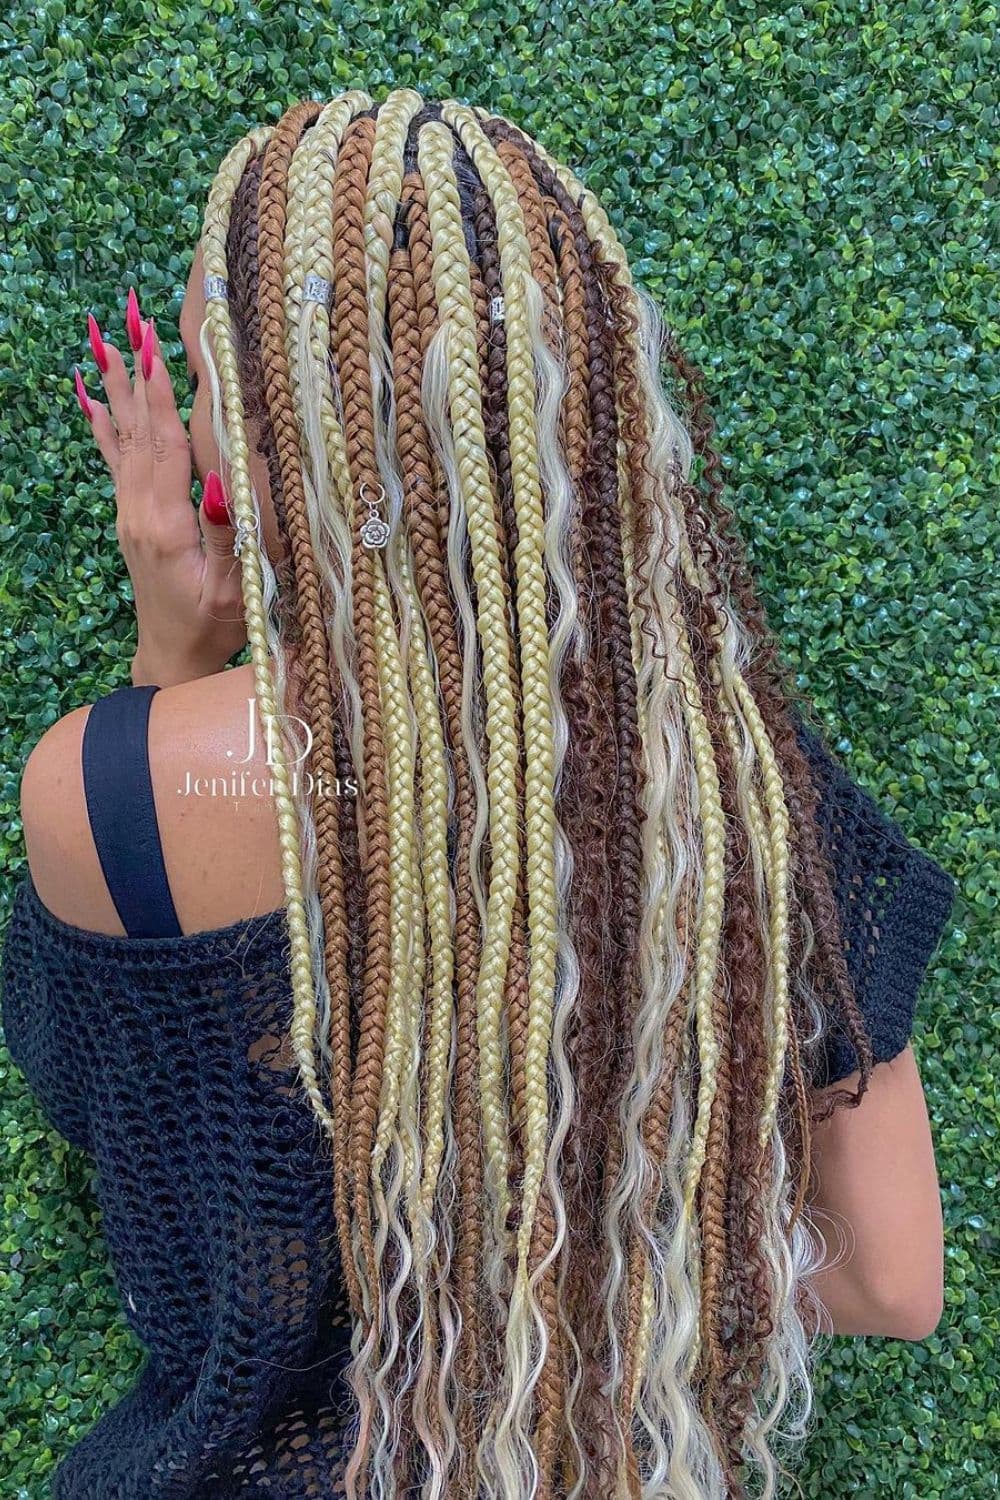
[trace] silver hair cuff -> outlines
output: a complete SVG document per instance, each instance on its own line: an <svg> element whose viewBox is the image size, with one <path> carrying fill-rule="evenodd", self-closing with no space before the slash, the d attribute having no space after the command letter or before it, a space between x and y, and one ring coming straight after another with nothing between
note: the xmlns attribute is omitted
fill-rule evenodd
<svg viewBox="0 0 1000 1500"><path fill-rule="evenodd" d="M332 300L333 286L331 281L315 273L310 273L306 278L304 285L303 300L329 304Z"/></svg>
<svg viewBox="0 0 1000 1500"><path fill-rule="evenodd" d="M241 517L237 520L233 548L233 555L238 558L244 545L251 535L259 540L259 531L256 523L250 523Z"/></svg>
<svg viewBox="0 0 1000 1500"><path fill-rule="evenodd" d="M204 277L203 285L205 301L215 298L224 299L227 295L227 282L225 278L214 274L209 274Z"/></svg>
<svg viewBox="0 0 1000 1500"><path fill-rule="evenodd" d="M490 323L493 324L503 320L505 313L505 303L503 295L497 295L492 298L489 307L489 315Z"/></svg>

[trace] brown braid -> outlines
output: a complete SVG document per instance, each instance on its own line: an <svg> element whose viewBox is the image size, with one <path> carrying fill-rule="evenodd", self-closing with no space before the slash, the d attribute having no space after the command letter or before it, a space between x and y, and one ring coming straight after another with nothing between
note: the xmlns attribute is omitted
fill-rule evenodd
<svg viewBox="0 0 1000 1500"><path fill-rule="evenodd" d="M480 1341L477 1288L479 1270L476 1249L481 1233L482 1164L474 1097L479 1058L474 1026L475 989L481 925L472 887L468 854L475 818L475 796L461 730L462 666L439 517L446 506L438 500L436 479L421 409L419 379L423 357L438 322L434 311L420 319L417 268L427 243L413 225L426 220L414 195L420 179L406 176L402 188L407 243L394 254L388 294L397 392L397 445L410 482L404 496L413 544L415 574L437 661L447 734L456 782L457 839L456 874L456 958L459 1052L456 1070L461 1212L457 1224L458 1239L459 1301L465 1333L461 1348L463 1382L473 1378Z"/></svg>
<svg viewBox="0 0 1000 1500"><path fill-rule="evenodd" d="M371 1231L366 1162L375 1134L389 977L389 830L378 668L375 643L374 562L362 543L359 531L365 508L356 501L352 564L354 619L363 710L364 748L364 800L367 948L358 1053L352 1092L350 1152L355 1211L373 1284L377 1282ZM334 183L334 293L337 312L336 353L344 411L344 425L351 479L357 497L363 482L376 494L381 484L374 462L373 417L368 353L367 299L361 213L375 130L374 121L364 118L353 121L344 135Z"/></svg>
<svg viewBox="0 0 1000 1500"><path fill-rule="evenodd" d="M479 1055L475 1018L475 995L481 939L481 924L472 886L470 853L476 813L476 800L461 728L462 671L460 647L449 602L448 624L454 646L448 646L450 691L446 699L455 772L458 815L456 866L457 1047L454 1079L455 1125L459 1151L459 1213L456 1225L456 1288L464 1332L458 1348L458 1369L463 1391L475 1391L481 1383L487 1330L482 1326L480 1289L484 1171L477 1102ZM425 189L420 175L412 171L405 176L402 190L410 271L422 359L439 325L431 272L433 254ZM447 543L449 527L449 501L437 454L430 457L437 526L437 553L440 576L447 591ZM471 1401L462 1400L457 1416L462 1439L461 1472L467 1477L476 1420ZM417 132L420 116L411 125L411 136ZM478 671L479 641L475 643Z"/></svg>
<svg viewBox="0 0 1000 1500"><path fill-rule="evenodd" d="M319 871L319 893L324 922L326 971L330 979L332 1007L332 1046L336 1064L333 1081L337 1128L334 1144L335 1203L339 1211L338 1230L352 1304L360 1312L361 1296L350 1250L347 1187L347 1085L350 1060L350 996L344 982L348 942L343 871L340 846L340 817L327 792L339 773L333 732L334 712L331 666L324 623L328 610L313 555L299 455L298 429L292 402L284 336L283 245L288 164L302 132L314 120L322 105L311 101L286 115L269 143L263 159L258 195L258 307L261 359L268 409L281 478L279 489L284 526L290 543L302 637L302 689L308 722L313 727L312 762L315 769L313 802Z"/></svg>
<svg viewBox="0 0 1000 1500"><path fill-rule="evenodd" d="M261 365L260 322L258 304L258 200L262 160L255 156L248 164L236 192L227 245L227 258L230 269L228 295L233 318L247 415L258 431L257 448L266 461L271 496L281 497L281 468L267 404ZM339 937L338 923L348 921L347 983L351 1014L345 1045L334 1007L331 1045L334 1066L333 1103L346 1125L354 1039L353 1021L360 992L357 921L362 889L354 800L349 795L336 798L346 914L335 914L328 929L335 940ZM285 557L274 566L279 587L275 610L286 646L294 652L300 648L302 633L296 613L297 605L294 571ZM344 1255L349 1222L346 1192L346 1147L341 1144L335 1156L335 1211L351 1305L360 1308L360 1290L352 1257ZM340 700L332 722L339 786L351 781L352 768L346 743L345 706ZM301 672L296 672L289 690L300 692ZM304 706L297 695L290 702L298 714ZM337 671L331 662L332 688L337 689ZM333 966L335 982L340 970Z"/></svg>
<svg viewBox="0 0 1000 1500"><path fill-rule="evenodd" d="M642 752L637 720L635 674L631 658L629 609L623 574L621 527L615 522L618 514L618 425L614 401L614 360L609 340L608 311L595 265L593 251L578 211L555 176L522 139L522 148L540 185L559 204L575 233L585 295L590 363L590 385L592 420L590 468L584 488L588 501L584 524L590 535L594 588L601 608L595 633L608 654L618 742L618 762L613 790L621 795L621 821L608 835L612 864L609 876L617 899L617 989L627 998L622 1011L610 1019L622 1048L616 1054L617 1070L604 1086L613 1090L616 1078L624 1075L630 1063L626 1041L634 991L634 960L638 928L635 921L640 908Z"/></svg>
<svg viewBox="0 0 1000 1500"><path fill-rule="evenodd" d="M497 145L498 155L506 167L517 190L531 249L533 274L541 286L545 300L543 315L543 335L552 352L558 352L561 346L561 325L557 267L550 239L545 207L526 157L511 140L500 138Z"/></svg>

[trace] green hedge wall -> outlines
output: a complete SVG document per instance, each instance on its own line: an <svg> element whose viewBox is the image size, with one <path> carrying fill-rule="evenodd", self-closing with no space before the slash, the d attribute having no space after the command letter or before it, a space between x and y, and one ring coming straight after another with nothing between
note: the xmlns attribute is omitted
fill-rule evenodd
<svg viewBox="0 0 1000 1500"><path fill-rule="evenodd" d="M4 606L0 918L24 861L17 793L22 760L45 728L64 712L127 680L134 639L128 582L116 548L112 489L74 400L70 365L79 360L97 390L84 328L87 309L119 340L126 289L135 284L169 354L181 355L175 325L208 184L221 156L252 123L275 119L296 98L413 84L429 98L458 96L514 117L601 194L641 277L708 378L734 504L785 650L853 773L962 884L954 917L921 996L916 1042L935 1128L947 1230L948 1297L940 1329L922 1344L832 1339L820 1371L817 1426L800 1480L803 1496L971 1498L994 1493L999 1360L996 1264L996 941L997 660L998 460L994 437L998 389L996 6L793 4L762 15L745 3L452 5L152 0L10 0L0 24L0 595ZM0 1234L0 1494L10 1500L45 1500L49 1467L130 1386L142 1354L118 1315L85 1160L51 1134L6 1056L0 1062L4 1219Z"/></svg>

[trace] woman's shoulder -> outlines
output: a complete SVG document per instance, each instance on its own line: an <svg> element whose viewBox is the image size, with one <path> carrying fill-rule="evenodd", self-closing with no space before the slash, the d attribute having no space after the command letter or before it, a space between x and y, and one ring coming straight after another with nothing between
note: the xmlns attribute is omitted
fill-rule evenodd
<svg viewBox="0 0 1000 1500"><path fill-rule="evenodd" d="M48 729L27 758L21 785L21 807L29 869L40 900L62 921L97 932L121 934L125 931L107 883L93 829L94 797L102 799L101 822L118 820L126 840L133 811L127 790L137 768L128 762L147 756L153 804L148 827L135 830L144 848L158 836L173 904L183 933L215 929L282 906L281 864L266 741L254 704L252 668L246 666L152 692L125 688L137 701L120 707L148 710L113 718L104 713L92 727L87 782L84 773L84 741L95 703L72 710Z"/></svg>

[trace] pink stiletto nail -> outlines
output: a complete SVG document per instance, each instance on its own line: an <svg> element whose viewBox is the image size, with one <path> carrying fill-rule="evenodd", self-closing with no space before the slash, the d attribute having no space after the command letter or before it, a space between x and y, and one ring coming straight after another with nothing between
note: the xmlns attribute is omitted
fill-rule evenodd
<svg viewBox="0 0 1000 1500"><path fill-rule="evenodd" d="M97 321L92 314L88 312L87 322L90 343L97 364L102 374L106 372L109 364L102 334Z"/></svg>
<svg viewBox="0 0 1000 1500"><path fill-rule="evenodd" d="M213 470L206 475L203 488L203 506L205 517L211 524L232 526L232 522L226 501L221 479L218 473Z"/></svg>
<svg viewBox="0 0 1000 1500"><path fill-rule="evenodd" d="M87 394L81 373L78 366L73 366L76 393L81 409L88 420L92 420L93 412L92 404Z"/></svg>
<svg viewBox="0 0 1000 1500"><path fill-rule="evenodd" d="M148 381L151 377L153 364L154 350L154 321L152 317L148 320L142 340L140 361L144 380Z"/></svg>
<svg viewBox="0 0 1000 1500"><path fill-rule="evenodd" d="M134 353L139 351L142 341L142 335L141 320L137 296L133 288L130 288L128 292L125 325L131 347Z"/></svg>

